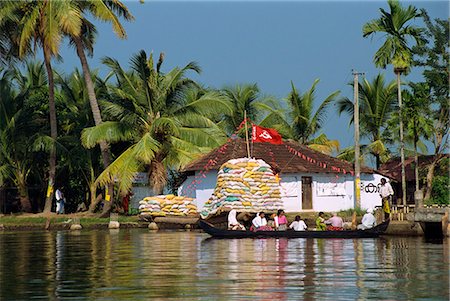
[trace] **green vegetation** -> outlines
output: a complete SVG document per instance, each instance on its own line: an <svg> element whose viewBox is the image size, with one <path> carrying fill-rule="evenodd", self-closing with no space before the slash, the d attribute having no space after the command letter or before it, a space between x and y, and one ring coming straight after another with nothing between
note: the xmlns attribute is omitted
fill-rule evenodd
<svg viewBox="0 0 450 301"><path fill-rule="evenodd" d="M29 225L30 226L40 226L44 227L47 222L48 218L44 217L23 216L17 215L11 215L9 216L2 216L0 219L0 224L6 225L23 226ZM110 218L90 217L80 217L80 225L108 225ZM49 218L51 225L57 225L68 224L74 218L70 216L65 217L53 217ZM118 219L119 223L137 223L140 219L136 216L119 216Z"/></svg>
<svg viewBox="0 0 450 301"><path fill-rule="evenodd" d="M292 139L327 154L337 154L340 142L327 137L321 130L330 106L337 104L338 113L345 113L353 122L353 101L347 98L339 98L339 90L318 102L315 96L319 80L302 92L293 83L283 99L263 95L256 84L241 84L221 89L206 88L191 78L202 70L195 62L163 72L164 54L160 54L157 61L152 55L141 50L131 57L127 69L111 56L102 59L103 66L111 72L104 78L98 76L98 71L90 69L85 56L92 55L97 34L93 19L109 22L119 38L127 38L121 20L132 21L133 17L121 1L88 1L69 0L65 1L1 1L0 7L0 187L13 187L20 201L19 210L27 212L51 211L53 187L62 187L68 199L67 210L74 213L78 204L84 202L92 213L99 207L98 203L109 194L117 201L129 192L135 171L149 173L150 185L156 193L161 193L163 188L176 182L170 175L177 175L183 166L226 141L243 120L245 110L252 123L277 129L284 139ZM398 81L386 83L383 72L371 80L364 79L360 85L362 134L370 141L363 147L362 158L374 157L377 167L397 153L397 147L403 143L418 157L419 152L427 152L424 141L433 143L433 159L426 173L425 198L433 202L443 202L448 184L448 176L434 174L444 156L449 135L448 68L448 20L431 20L425 11L418 11L414 6L402 7L398 1L388 0L389 12L380 8L380 17L363 25L363 38L382 33L386 39L374 57L375 66L383 68L392 64ZM74 46L81 65L81 70L75 69L67 74L53 69L54 59L59 57L59 49L66 40ZM416 66L423 67L424 82L401 84L400 76ZM353 149L344 149L338 156L352 161ZM396 104L396 92L400 92L403 86L404 105ZM103 213L108 212L114 202L104 202ZM417 27L414 22L424 19L425 28ZM42 52L43 64L34 58ZM398 139L400 132L405 134L405 139ZM448 165L439 169L448 172ZM341 212L345 216L353 212Z"/></svg>
<svg viewBox="0 0 450 301"><path fill-rule="evenodd" d="M370 154L374 156L376 161L376 168L379 168L382 162L386 162L389 157L389 152L387 147L383 138L383 134L387 130L386 126L397 108L395 104L396 96L396 85L394 81L386 84L384 74L378 74L371 82L365 78L362 83L359 83L360 103L360 127L362 135L370 139L370 144L361 146L363 156ZM348 98L343 98L337 102L339 114L345 112L350 119L350 123L353 123L354 110L353 101ZM354 156L354 148L351 148L341 153L340 157L347 160Z"/></svg>
<svg viewBox="0 0 450 301"><path fill-rule="evenodd" d="M441 204L446 205L450 204L450 179L448 175L446 176L438 176L434 177L433 182L431 196L431 203L437 204Z"/></svg>

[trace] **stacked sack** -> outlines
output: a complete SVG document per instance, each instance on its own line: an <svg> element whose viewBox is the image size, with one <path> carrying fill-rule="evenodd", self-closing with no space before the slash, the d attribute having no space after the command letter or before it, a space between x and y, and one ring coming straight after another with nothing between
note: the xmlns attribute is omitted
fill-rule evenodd
<svg viewBox="0 0 450 301"><path fill-rule="evenodd" d="M249 158L239 158L230 160L222 165L218 173L217 183L212 196L206 203L200 214L202 218L205 218L221 209L235 209L239 212L247 212L274 211L282 208L282 202L280 192L280 185L269 164L263 161Z"/></svg>
<svg viewBox="0 0 450 301"><path fill-rule="evenodd" d="M170 194L168 195L163 195L151 197L147 197L139 202L140 215L163 216L180 216L197 215L197 208L195 204L193 204L193 198L191 198Z"/></svg>

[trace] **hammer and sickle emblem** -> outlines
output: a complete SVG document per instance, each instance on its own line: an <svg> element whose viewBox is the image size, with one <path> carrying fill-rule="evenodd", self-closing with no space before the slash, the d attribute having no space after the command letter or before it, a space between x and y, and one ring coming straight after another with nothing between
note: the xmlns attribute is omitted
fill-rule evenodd
<svg viewBox="0 0 450 301"><path fill-rule="evenodd" d="M265 130L258 136L263 138L266 139L272 139L272 136Z"/></svg>

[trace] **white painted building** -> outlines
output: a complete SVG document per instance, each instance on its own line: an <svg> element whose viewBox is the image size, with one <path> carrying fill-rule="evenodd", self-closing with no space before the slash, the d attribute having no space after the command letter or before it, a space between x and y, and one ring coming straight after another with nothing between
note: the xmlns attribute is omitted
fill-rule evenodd
<svg viewBox="0 0 450 301"><path fill-rule="evenodd" d="M266 143L253 144L253 157L264 160L277 170L281 170L280 175L281 194L285 212L318 211L337 211L353 208L355 204L353 171L351 163L328 156L296 143L287 141L282 145L273 145ZM192 163L184 170L190 174L179 188L178 194L195 198L197 207L201 210L205 203L211 196L215 188L218 170L222 164L231 159L246 156L245 142L238 138L221 150L217 149ZM381 199L379 195L379 186L380 180L383 176L369 168L363 167L361 175L361 208L371 208L381 205ZM289 151L289 147L297 150L309 160L305 159ZM326 168L318 162L327 164ZM335 171L338 167L342 171Z"/></svg>
<svg viewBox="0 0 450 301"><path fill-rule="evenodd" d="M312 211L336 211L349 209L354 207L354 199L353 176L349 175L343 175L325 174L290 173L286 174L281 174L281 193L285 211L289 212ZM199 177L199 172L194 175L189 176L179 189L177 194L189 196L196 199L196 204L199 209L202 209L205 203L211 196L216 185L217 171L207 172L206 177ZM383 176L377 173L367 174L361 174L361 208L372 208L376 206L381 206L381 201L378 190L380 180ZM202 178L201 183L195 185L191 185L194 179ZM306 194L310 195L311 202L309 202ZM187 188L190 185L194 187Z"/></svg>

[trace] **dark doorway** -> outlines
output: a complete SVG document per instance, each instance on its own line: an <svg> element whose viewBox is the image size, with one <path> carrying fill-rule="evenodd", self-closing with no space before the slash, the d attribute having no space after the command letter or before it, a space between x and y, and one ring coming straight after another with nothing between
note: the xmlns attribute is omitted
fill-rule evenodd
<svg viewBox="0 0 450 301"><path fill-rule="evenodd" d="M312 209L312 177L301 177L302 185L302 210L305 210Z"/></svg>

